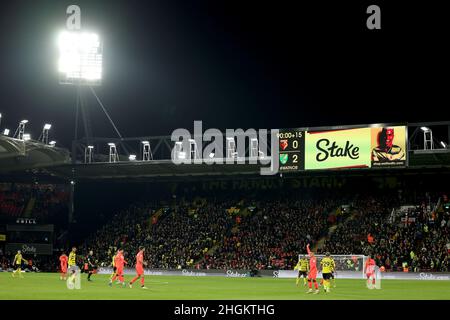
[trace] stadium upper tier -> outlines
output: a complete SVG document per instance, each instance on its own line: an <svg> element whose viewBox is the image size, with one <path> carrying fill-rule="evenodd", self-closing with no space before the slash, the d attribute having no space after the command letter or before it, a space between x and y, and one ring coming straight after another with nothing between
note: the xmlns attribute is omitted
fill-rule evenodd
<svg viewBox="0 0 450 320"><path fill-rule="evenodd" d="M70 154L68 150L47 145L37 141L29 140L26 141L12 138L7 136L0 135L0 173L15 171L21 171L29 169L48 167L53 166L70 163Z"/></svg>

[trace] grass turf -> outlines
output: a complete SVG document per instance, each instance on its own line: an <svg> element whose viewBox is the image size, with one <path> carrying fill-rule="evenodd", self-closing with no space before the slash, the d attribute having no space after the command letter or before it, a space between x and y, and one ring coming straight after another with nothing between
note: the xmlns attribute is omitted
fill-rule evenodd
<svg viewBox="0 0 450 320"><path fill-rule="evenodd" d="M131 290L128 286L124 288L118 285L108 286L109 275L92 275L93 282L87 282L86 274L82 274L81 290L68 290L65 281L59 280L59 274L53 273L26 273L23 278L13 278L9 272L0 272L0 300L16 299L89 300L131 299L138 300L142 299L173 300L229 300L233 299L240 300L336 300L379 300L441 299L450 300L450 281L429 281L389 280L382 281L382 290L368 290L365 286L365 280L340 279L336 280L337 287L332 289L331 293L325 294L322 289L319 295L306 294L306 289L301 282L300 287L295 287L295 279L261 278L192 277L182 276L146 276L145 281L148 290L142 290L138 281ZM129 276L124 279L129 282L132 277Z"/></svg>

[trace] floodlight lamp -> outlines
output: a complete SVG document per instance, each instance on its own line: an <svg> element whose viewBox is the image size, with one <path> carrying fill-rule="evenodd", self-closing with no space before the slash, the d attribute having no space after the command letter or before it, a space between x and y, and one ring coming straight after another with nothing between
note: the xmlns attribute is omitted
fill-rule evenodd
<svg viewBox="0 0 450 320"><path fill-rule="evenodd" d="M431 130L427 127L423 127L425 126L421 127L421 130L424 132L428 132Z"/></svg>
<svg viewBox="0 0 450 320"><path fill-rule="evenodd" d="M30 134L24 134L23 136L23 140L26 141L31 140L31 138Z"/></svg>
<svg viewBox="0 0 450 320"><path fill-rule="evenodd" d="M130 162L131 161L135 161L136 159L136 155L130 154L129 157Z"/></svg>
<svg viewBox="0 0 450 320"><path fill-rule="evenodd" d="M8 129L4 129L3 135L4 134L6 136L8 136L10 132L10 130Z"/></svg>
<svg viewBox="0 0 450 320"><path fill-rule="evenodd" d="M63 79L62 80L63 83L86 82L92 83L99 82L102 77L102 49L98 34L82 32L72 32L64 31L59 34L58 45L60 54L58 64L58 69L62 74Z"/></svg>
<svg viewBox="0 0 450 320"><path fill-rule="evenodd" d="M441 144L443 148L447 148L447 144L443 141L440 141L440 145Z"/></svg>
<svg viewBox="0 0 450 320"><path fill-rule="evenodd" d="M44 130L50 130L51 128L51 124L45 124L44 126Z"/></svg>
<svg viewBox="0 0 450 320"><path fill-rule="evenodd" d="M149 141L142 141L141 143L144 145L149 145L150 144Z"/></svg>
<svg viewBox="0 0 450 320"><path fill-rule="evenodd" d="M50 141L49 144L50 146L54 147L56 145L56 141Z"/></svg>
<svg viewBox="0 0 450 320"><path fill-rule="evenodd" d="M25 124L28 123L28 120L23 120L19 123L21 124Z"/></svg>
<svg viewBox="0 0 450 320"><path fill-rule="evenodd" d="M113 147L115 147L115 143L108 143L108 146Z"/></svg>
<svg viewBox="0 0 450 320"><path fill-rule="evenodd" d="M215 154L214 153L210 153L209 156L209 158L214 158Z"/></svg>
<svg viewBox="0 0 450 320"><path fill-rule="evenodd" d="M95 146L90 145L86 148L91 149L95 148L93 147Z"/></svg>

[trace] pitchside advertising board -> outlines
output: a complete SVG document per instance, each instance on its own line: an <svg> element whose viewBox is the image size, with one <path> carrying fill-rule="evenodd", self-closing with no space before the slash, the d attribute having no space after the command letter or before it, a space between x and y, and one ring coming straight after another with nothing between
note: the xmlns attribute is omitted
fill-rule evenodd
<svg viewBox="0 0 450 320"><path fill-rule="evenodd" d="M371 126L363 128L329 130L321 131L313 130L307 131L299 129L284 129L279 132L279 158L280 172L308 170L342 169L387 167L385 168L402 167L407 166L407 126Z"/></svg>

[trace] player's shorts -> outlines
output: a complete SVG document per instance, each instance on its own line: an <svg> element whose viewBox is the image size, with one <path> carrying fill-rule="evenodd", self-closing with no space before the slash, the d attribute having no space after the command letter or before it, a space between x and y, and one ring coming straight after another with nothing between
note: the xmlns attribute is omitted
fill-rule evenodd
<svg viewBox="0 0 450 320"><path fill-rule="evenodd" d="M95 265L93 266L89 266L88 271L92 272L93 271L97 270L99 268Z"/></svg>
<svg viewBox="0 0 450 320"><path fill-rule="evenodd" d="M298 274L299 279L301 277L302 277L306 278L307 276L307 271L299 271Z"/></svg>
<svg viewBox="0 0 450 320"><path fill-rule="evenodd" d="M316 279L317 277L317 272L316 270L314 271L310 271L308 275L308 278L311 279Z"/></svg>
<svg viewBox="0 0 450 320"><path fill-rule="evenodd" d="M331 273L323 273L322 276L324 280L328 280L331 279L332 275Z"/></svg>
<svg viewBox="0 0 450 320"><path fill-rule="evenodd" d="M122 275L123 273L123 266L122 268L118 267L116 269L116 274L118 275Z"/></svg>
<svg viewBox="0 0 450 320"><path fill-rule="evenodd" d="M113 270L114 274L115 273L117 269L114 265Z"/></svg>
<svg viewBox="0 0 450 320"><path fill-rule="evenodd" d="M330 278L333 279L335 278L334 272L333 271L330 275Z"/></svg>
<svg viewBox="0 0 450 320"><path fill-rule="evenodd" d="M368 278L373 277L374 278L375 277L375 273L373 272L371 273L366 273L366 277Z"/></svg>
<svg viewBox="0 0 450 320"><path fill-rule="evenodd" d="M144 268L142 267L138 267L137 265L136 269L136 273L139 275L143 275L144 273Z"/></svg>
<svg viewBox="0 0 450 320"><path fill-rule="evenodd" d="M68 271L73 273L78 272L80 272L80 268L76 265L72 266L71 265L68 269Z"/></svg>

